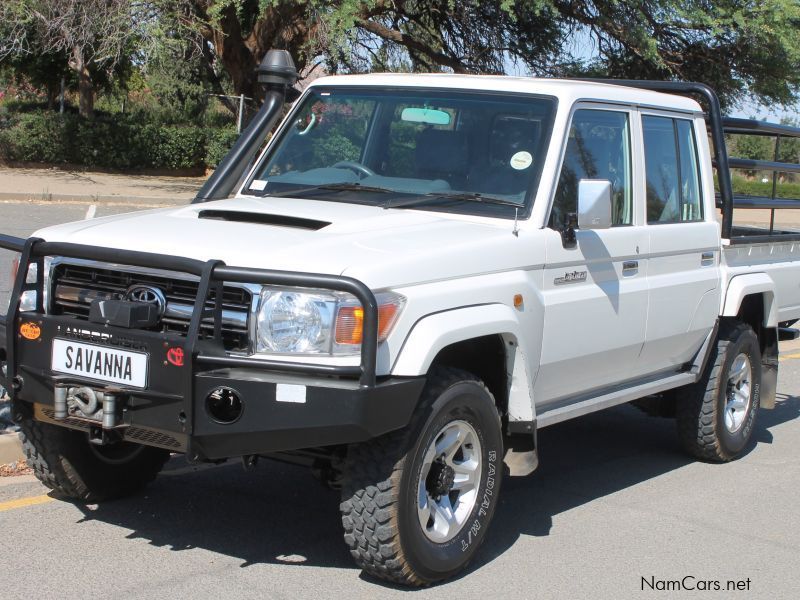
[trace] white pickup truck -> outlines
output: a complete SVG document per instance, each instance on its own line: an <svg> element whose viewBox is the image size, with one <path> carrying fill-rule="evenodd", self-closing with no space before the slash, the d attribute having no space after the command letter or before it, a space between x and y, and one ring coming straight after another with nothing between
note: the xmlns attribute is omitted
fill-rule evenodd
<svg viewBox="0 0 800 600"><path fill-rule="evenodd" d="M285 53L270 52L258 73L267 90L263 108L191 205L50 227L25 240L0 235L0 246L21 253L8 315L0 318L0 360L30 464L43 482L63 495L90 502L132 493L154 478L170 453L185 453L191 462L242 458L249 467L262 456L308 464L327 484L340 488L344 539L359 566L379 578L420 586L453 576L474 556L498 505L502 476L535 469L537 429L629 401L675 419L686 450L705 461L730 461L746 450L759 410L774 403L779 341L797 335L789 326L800 317L800 233L734 226L729 166L800 172L798 165L727 161L724 131L800 137L795 129L722 119L715 94L703 84L586 81L454 75L368 75L319 78L303 92L259 155L297 75ZM780 208L790 201L751 198L750 205Z"/></svg>

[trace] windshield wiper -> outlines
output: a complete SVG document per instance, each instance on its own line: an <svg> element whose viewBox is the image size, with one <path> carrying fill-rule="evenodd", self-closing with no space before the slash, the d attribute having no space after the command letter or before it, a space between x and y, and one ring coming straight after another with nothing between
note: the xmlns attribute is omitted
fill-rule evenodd
<svg viewBox="0 0 800 600"><path fill-rule="evenodd" d="M285 190L277 193L266 193L265 196L281 197L295 195L303 195L310 192L321 191L353 191L379 193L397 193L393 190L375 186L368 186L357 183L332 183L306 187L305 188Z"/></svg>
<svg viewBox="0 0 800 600"><path fill-rule="evenodd" d="M384 204L384 208L399 208L412 206L425 203L435 199L442 199L458 201L465 201L507 206L518 208L522 208L523 205L509 200L489 195L485 195L475 192L432 192L409 198L401 198L394 202L391 200Z"/></svg>

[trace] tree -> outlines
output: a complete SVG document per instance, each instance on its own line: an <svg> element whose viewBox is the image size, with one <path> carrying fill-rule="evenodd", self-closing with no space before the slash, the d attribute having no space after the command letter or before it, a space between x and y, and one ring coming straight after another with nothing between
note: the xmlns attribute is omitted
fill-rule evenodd
<svg viewBox="0 0 800 600"><path fill-rule="evenodd" d="M796 0L718 0L711 4L706 0L594 0L583 2L563 0L185 0L191 4L199 33L213 49L208 59L219 61L230 76L235 93L254 93L253 68L270 47L289 49L301 69L321 57L329 72L398 69L417 71L447 70L459 73L502 73L510 60L523 64L531 73L546 76L585 75L705 81L716 88L724 104L736 103L748 93L765 102L791 103L797 100L800 87L800 3Z"/></svg>
<svg viewBox="0 0 800 600"><path fill-rule="evenodd" d="M445 71L460 73L503 73L512 62L540 76L593 76L693 80L712 84L727 107L751 96L767 104L796 102L800 93L800 0L645 0L257 0L0 0L0 57L30 55L65 56L79 83L81 115L91 115L96 80L127 61L143 69L170 44L192 49L191 58L202 57L203 77L220 94L229 83L231 92L256 97L255 67L270 47L289 50L301 72L322 64L328 72L362 72L374 70Z"/></svg>
<svg viewBox="0 0 800 600"><path fill-rule="evenodd" d="M17 55L6 60L4 67L0 69L8 78L18 83L27 82L37 89L46 91L48 109L54 109L60 91L62 77L69 83L70 70L67 65L67 57L62 53L32 53Z"/></svg>
<svg viewBox="0 0 800 600"><path fill-rule="evenodd" d="M67 58L67 64L77 77L79 96L79 113L85 117L93 116L95 87L94 74L100 71L110 72L128 57L131 43L136 37L138 32L134 25L136 3L123 0L14 0L0 4L0 18L13 35L0 45L0 59L4 56L56 55L61 54Z"/></svg>
<svg viewBox="0 0 800 600"><path fill-rule="evenodd" d="M795 163L795 164L800 163L800 138L791 138L783 137L780 142L780 146L778 150L778 160L782 162ZM785 118L780 121L783 124L795 127L800 127L800 123L795 119ZM796 174L792 178L797 179Z"/></svg>

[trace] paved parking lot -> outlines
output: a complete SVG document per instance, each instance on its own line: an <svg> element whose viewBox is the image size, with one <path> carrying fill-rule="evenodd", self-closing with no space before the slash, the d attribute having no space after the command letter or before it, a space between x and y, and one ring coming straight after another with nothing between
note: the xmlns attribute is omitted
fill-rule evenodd
<svg viewBox="0 0 800 600"><path fill-rule="evenodd" d="M659 591L679 580L695 587L702 581L720 581L723 592L684 592L683 597L800 598L800 521L797 517L797 492L800 487L800 350L797 345L783 348L777 409L762 412L751 449L740 460L722 466L695 462L680 453L672 421L648 417L630 407L620 407L547 428L540 435L541 467L532 477L506 480L491 533L472 567L462 577L434 588L410 593L419 598L625 598L666 596ZM409 592L363 577L352 564L341 538L336 492L323 489L304 469L265 461L247 473L235 462L209 468L193 468L177 456L149 489L133 498L88 507L56 499L31 477L0 478L0 563L4 598L345 598L407 597ZM26 235L43 224L83 218L89 205L0 203L0 232ZM97 215L130 210L136 206L97 206ZM0 294L7 289L7 262L0 265ZM724 592L728 580L748 590Z"/></svg>
<svg viewBox="0 0 800 600"><path fill-rule="evenodd" d="M491 534L470 570L460 578L428 590L412 592L416 598L624 598L661 596L643 586L642 579L662 581L686 578L751 582L743 598L798 598L797 566L800 553L800 521L797 517L797 493L800 470L797 449L800 442L800 399L783 391L800 385L800 361L788 360L782 364L779 408L762 414L754 447L741 460L725 465L709 465L688 460L677 447L673 422L644 416L631 407L618 408L546 429L541 432L542 466L532 477L506 480ZM237 463L194 471L177 457L147 491L132 498L89 507L51 499L41 485L27 478L0 480L0 561L13 578L13 585L4 589L5 598L56 597L79 598L346 598L408 597L406 592L363 577L352 565L341 538L336 493L324 489L303 469L266 461L247 473ZM696 597L732 598L735 593L695 593Z"/></svg>

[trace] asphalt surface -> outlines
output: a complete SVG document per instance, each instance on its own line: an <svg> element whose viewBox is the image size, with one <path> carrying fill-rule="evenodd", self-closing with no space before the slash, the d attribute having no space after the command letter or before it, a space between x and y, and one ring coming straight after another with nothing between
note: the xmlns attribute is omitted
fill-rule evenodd
<svg viewBox="0 0 800 600"><path fill-rule="evenodd" d="M198 470L177 457L146 491L132 498L89 507L58 500L31 477L0 478L0 569L4 598L345 598L443 597L456 598L634 598L675 596L705 598L800 598L800 520L796 515L800 480L800 345L782 347L777 409L761 412L752 445L741 459L725 465L699 463L681 454L672 420L649 417L627 405L547 428L540 432L541 468L531 477L506 479L490 534L468 571L458 578L430 589L408 591L367 578L355 568L341 539L337 493L324 489L302 468L265 461L246 473L237 462ZM43 224L84 217L88 206L41 204L0 204L0 232L26 235ZM676 580L698 589L705 580L719 581L723 591L656 592L674 588ZM741 582L742 591L724 591L728 580ZM119 212L136 207L115 206L107 209Z"/></svg>

